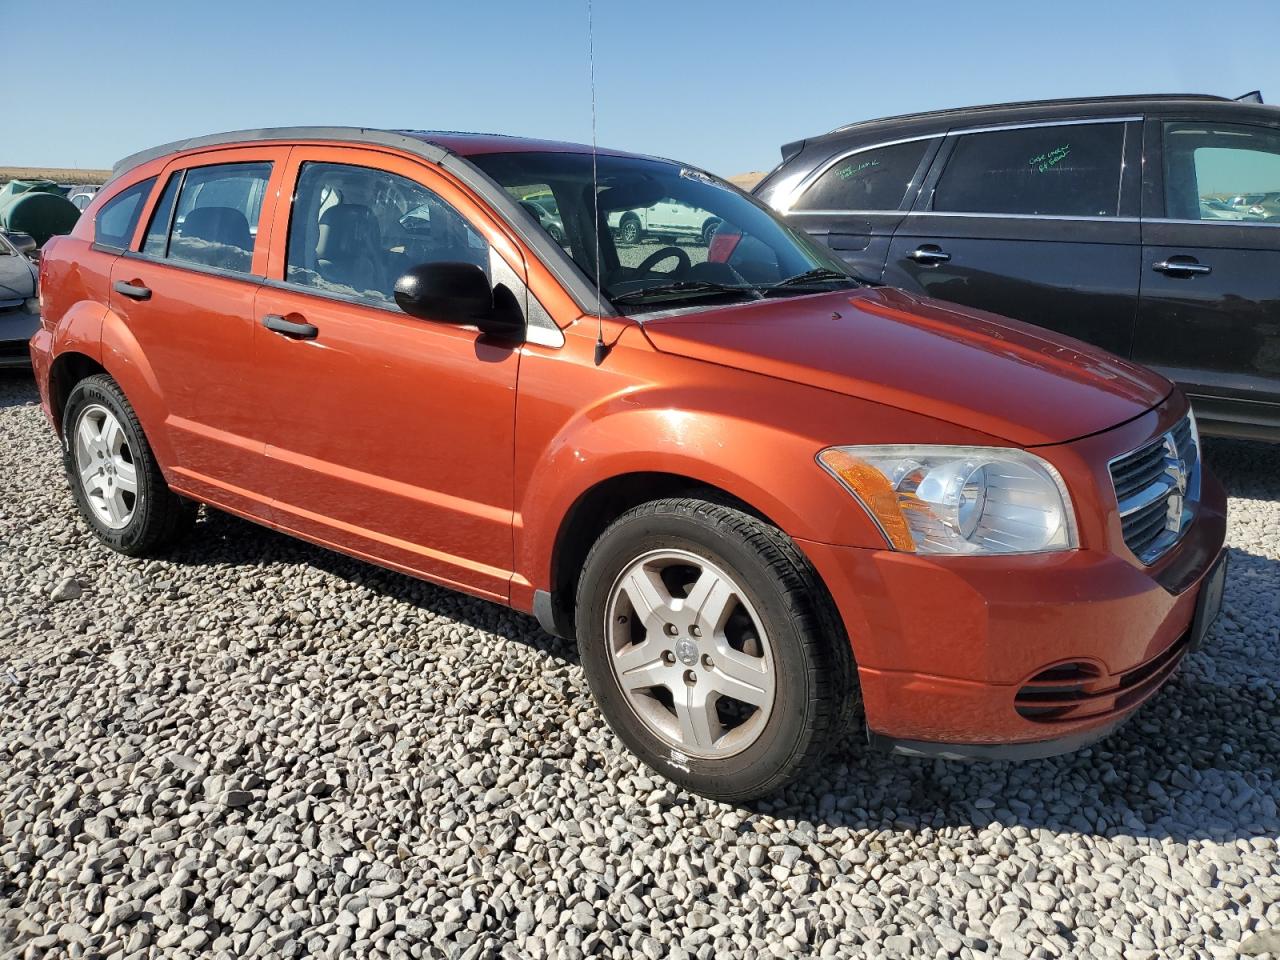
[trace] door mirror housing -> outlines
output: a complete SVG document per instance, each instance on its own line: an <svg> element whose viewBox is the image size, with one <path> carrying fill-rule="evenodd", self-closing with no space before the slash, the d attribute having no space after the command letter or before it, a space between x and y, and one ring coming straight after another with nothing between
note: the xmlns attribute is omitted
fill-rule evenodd
<svg viewBox="0 0 1280 960"><path fill-rule="evenodd" d="M431 262L412 267L398 279L394 288L394 297L397 304L406 314L424 320L462 325L475 325L487 336L506 341L524 339L525 319L514 296L504 285L493 287L483 269L473 263L459 262Z"/></svg>

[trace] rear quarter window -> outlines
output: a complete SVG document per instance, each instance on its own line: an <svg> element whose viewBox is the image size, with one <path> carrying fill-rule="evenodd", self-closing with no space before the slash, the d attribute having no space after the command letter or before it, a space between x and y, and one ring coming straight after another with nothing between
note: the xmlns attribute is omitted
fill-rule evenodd
<svg viewBox="0 0 1280 960"><path fill-rule="evenodd" d="M127 188L104 204L97 214L95 220L94 241L101 245L123 250L128 247L150 191L157 180L153 177Z"/></svg>
<svg viewBox="0 0 1280 960"><path fill-rule="evenodd" d="M840 158L819 176L804 192L792 206L793 210L888 211L899 209L929 145L930 140L919 140L863 150Z"/></svg>

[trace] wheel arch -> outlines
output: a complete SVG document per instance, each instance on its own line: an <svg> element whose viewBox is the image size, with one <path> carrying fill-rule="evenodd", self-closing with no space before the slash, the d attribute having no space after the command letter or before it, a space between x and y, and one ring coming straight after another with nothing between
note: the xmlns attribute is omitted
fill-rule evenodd
<svg viewBox="0 0 1280 960"><path fill-rule="evenodd" d="M131 404L162 470L166 471L173 460L171 449L160 426L167 417L167 408L157 379L150 363L128 324L108 307L98 304L94 311L70 309L55 333L55 348L50 367L50 407L59 435L65 403L76 383L96 373L105 373L117 383Z"/></svg>
<svg viewBox="0 0 1280 960"><path fill-rule="evenodd" d="M108 373L99 361L88 354L73 349L64 351L56 356L50 366L49 375L49 401L55 429L61 437L63 430L63 415L71 392L75 385L90 376Z"/></svg>
<svg viewBox="0 0 1280 960"><path fill-rule="evenodd" d="M591 548L603 533L616 519L635 507L647 502L674 497L693 496L740 510L774 526L779 526L766 513L724 488L687 474L658 471L635 471L615 475L599 481L583 492L562 517L553 543L550 570L550 590L539 592L535 599L535 613L544 629L558 636L573 639L575 634L574 616L577 586L583 564Z"/></svg>

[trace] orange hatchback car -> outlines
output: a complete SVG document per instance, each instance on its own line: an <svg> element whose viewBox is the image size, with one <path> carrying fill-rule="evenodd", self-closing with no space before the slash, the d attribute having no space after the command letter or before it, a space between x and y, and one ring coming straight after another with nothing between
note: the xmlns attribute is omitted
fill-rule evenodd
<svg viewBox="0 0 1280 960"><path fill-rule="evenodd" d="M499 136L299 127L225 134L168 145L124 160L69 236L52 239L41 258L42 326L30 345L45 410L61 437L70 484L84 519L102 541L127 555L157 551L190 527L199 501L334 549L534 614L548 631L577 639L589 684L614 731L651 767L695 791L727 801L774 792L851 731L859 703L872 744L937 757L1038 757L1076 748L1105 735L1157 690L1204 636L1221 603L1226 498L1202 463L1195 423L1185 398L1163 378L1070 338L855 280L835 258L727 182L679 162ZM636 209L660 237L664 218L705 227L664 247L613 232Z"/></svg>

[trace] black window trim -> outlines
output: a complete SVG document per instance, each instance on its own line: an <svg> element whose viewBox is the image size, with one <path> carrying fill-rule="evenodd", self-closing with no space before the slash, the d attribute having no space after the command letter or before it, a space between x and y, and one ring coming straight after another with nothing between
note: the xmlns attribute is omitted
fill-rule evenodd
<svg viewBox="0 0 1280 960"><path fill-rule="evenodd" d="M95 214L93 224L93 240L89 246L96 251L120 254L129 251L133 242L133 237L131 233L124 247L103 242L98 240L98 220L105 209L127 192L148 183L151 185L144 194L141 200L143 207L156 187L159 179L159 173L150 177L142 179L116 192L110 199L106 200ZM136 232L141 219L142 207L140 207L134 224L132 234Z"/></svg>
<svg viewBox="0 0 1280 960"><path fill-rule="evenodd" d="M169 253L172 237L172 231L187 174L191 167L183 167L171 173L157 199L157 203L162 199L170 181L176 176L178 180L173 204L169 211L165 228L163 253L158 257L151 255L144 255L149 258L169 260ZM141 245L136 252L140 253L145 248L147 236L150 231L150 222L141 238ZM154 219L154 209L151 215Z"/></svg>
<svg viewBox="0 0 1280 960"><path fill-rule="evenodd" d="M824 175L837 164L857 154L914 142L938 140L940 145L946 135L944 131L866 144L838 153L821 164L801 181L788 195L785 201L777 207L777 213L782 216L827 216L856 214L861 215L901 213L910 207L913 200L910 189L911 183L920 183L934 155L933 145L927 145L904 194L896 207L889 209L866 210L850 209L812 209L798 210L793 207L817 182Z"/></svg>
<svg viewBox="0 0 1280 960"><path fill-rule="evenodd" d="M1012 219L1039 221L1096 222L1111 223L1136 223L1141 221L1140 216L1049 215L979 211L937 211L933 209L935 189L960 138L969 135L1049 127L1119 123L1126 124L1122 134L1120 162L1118 173L1117 212L1125 209L1125 167L1131 123L1144 124L1146 117L1141 114L1024 122L949 129L945 134L946 140L934 161L937 169L930 171L927 196L921 196L920 202L906 215L912 217L923 216L957 218Z"/></svg>

